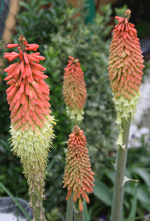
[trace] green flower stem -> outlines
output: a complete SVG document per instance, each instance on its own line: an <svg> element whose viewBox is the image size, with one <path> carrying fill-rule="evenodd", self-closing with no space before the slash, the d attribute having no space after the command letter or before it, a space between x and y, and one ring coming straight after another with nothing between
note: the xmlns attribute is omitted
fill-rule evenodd
<svg viewBox="0 0 150 221"><path fill-rule="evenodd" d="M74 214L75 218L75 221L84 221L84 212L80 212L78 213L74 213L75 215Z"/></svg>
<svg viewBox="0 0 150 221"><path fill-rule="evenodd" d="M37 190L36 193L35 192L32 196L32 201L33 217L33 221L46 221L45 216L45 212L43 207L42 206L42 201L43 201L41 197L41 192ZM36 187L35 189L37 189Z"/></svg>
<svg viewBox="0 0 150 221"><path fill-rule="evenodd" d="M129 135L130 125L131 121L131 117L127 120L122 121L123 134L122 139L122 147L120 144L118 147L116 163L116 170L114 188L113 199L111 215L111 221L121 221L122 217L123 198L124 194L124 183L125 173L127 154L127 150Z"/></svg>
<svg viewBox="0 0 150 221"><path fill-rule="evenodd" d="M84 221L84 212L80 212L79 209L78 207L77 209L78 205L78 204L75 203L74 213L74 217L75 221Z"/></svg>
<svg viewBox="0 0 150 221"><path fill-rule="evenodd" d="M74 205L73 198L73 194L71 194L71 195L67 202L67 208L66 221L73 221L73 203Z"/></svg>

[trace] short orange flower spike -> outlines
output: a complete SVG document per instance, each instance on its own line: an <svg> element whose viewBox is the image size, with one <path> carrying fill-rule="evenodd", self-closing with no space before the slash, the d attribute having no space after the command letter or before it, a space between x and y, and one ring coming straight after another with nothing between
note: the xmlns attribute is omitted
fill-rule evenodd
<svg viewBox="0 0 150 221"><path fill-rule="evenodd" d="M93 186L94 186L93 182L94 180L94 176L93 178L94 173L92 172L91 167L90 160L88 154L88 150L86 146L86 138L82 130L77 126L75 126L73 131L69 136L68 145L68 149L66 157L66 164L63 183L64 183L64 188L67 187L68 189L66 200L68 200L71 194L73 193L73 200L74 202L78 201L79 209L82 213L83 209L82 200L84 198L88 204L89 202L89 198L87 194L88 193L92 193L93 191L92 185Z"/></svg>
<svg viewBox="0 0 150 221"><path fill-rule="evenodd" d="M137 37L137 32L133 24L128 22L131 12L128 8L125 14L125 18L117 16L115 17L118 21L118 23L115 27L111 44L110 48L109 65L109 77L111 84L112 90L114 97L114 102L116 107L117 115L117 123L120 124L122 118L128 118L131 113L132 119L134 115L136 110L136 105L139 99L140 93L140 88L143 72L144 65L143 64L144 61L140 47L139 39Z"/></svg>
<svg viewBox="0 0 150 221"><path fill-rule="evenodd" d="M11 124L15 130L19 128L22 131L27 131L29 128L33 131L38 131L44 128L44 123L51 120L50 112L51 114L49 99L50 101L49 94L50 89L48 85L44 81L45 78L48 78L48 76L44 75L43 71L47 70L40 63L39 65L40 60L45 60L45 57L41 56L39 52L28 54L27 51L37 51L39 45L35 44L28 44L24 36L21 35L19 38L19 44L8 44L7 47L10 48L18 47L19 53L13 52L4 54L4 58L8 59L10 61L14 60L15 58L19 58L19 61L11 65L3 71L8 72L8 76L4 79L8 81L7 84L10 85L7 91L7 99L10 106L11 116Z"/></svg>
<svg viewBox="0 0 150 221"><path fill-rule="evenodd" d="M84 79L84 74L80 66L79 59L74 59L73 57L69 56L70 60L68 60L68 64L65 69L63 87L63 94L64 98L67 108L67 112L70 118L72 119L76 119L77 121L81 121L83 118L83 110L87 94L86 89L86 85Z"/></svg>

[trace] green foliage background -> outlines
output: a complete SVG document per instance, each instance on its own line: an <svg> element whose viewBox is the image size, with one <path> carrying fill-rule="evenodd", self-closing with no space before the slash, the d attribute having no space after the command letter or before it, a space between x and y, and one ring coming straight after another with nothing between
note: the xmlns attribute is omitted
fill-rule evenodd
<svg viewBox="0 0 150 221"><path fill-rule="evenodd" d="M103 7L104 15L96 14L95 18L92 23L86 25L85 20L87 14L86 5L81 9L77 9L66 5L65 1L53 0L30 0L20 2L21 10L17 17L18 20L16 28L17 34L13 36L13 42L17 44L19 35L24 35L29 43L35 43L40 45L39 50L47 59L41 63L48 69L44 72L50 77L45 81L50 87L50 99L52 113L57 121L55 128L56 139L54 141L54 147L49 154L49 161L47 167L45 192L46 198L44 205L48 220L65 220L66 204L65 200L66 192L62 187L62 183L65 164L65 156L67 149L67 143L68 137L72 130L72 126L66 114L66 109L62 94L62 90L64 70L68 60L68 54L79 59L83 70L88 94L85 106L85 111L84 120L81 127L84 131L87 138L87 144L92 165L92 169L95 173L95 183L94 194L90 194L90 203L87 211L89 220L93 220L101 214L105 214L109 220L114 174L114 169L111 162L115 162L116 147L115 142L117 135L117 130L115 126L115 112L112 99L111 87L109 83L107 67L108 67L108 62L110 39L109 34L112 27L107 23L110 21L112 12L110 5ZM25 179L22 174L22 168L19 160L12 154L11 149L7 140L10 136L8 131L10 125L8 105L6 99L6 84L3 80L6 75L3 72L0 87L0 92L2 95L0 114L0 119L4 128L0 128L0 162L3 166L1 171L0 180L14 195L29 200L28 195L28 187ZM133 198L133 191L134 185L128 185L127 190L128 194L125 200L124 216L129 213ZM143 211L147 213L149 204L147 199L146 204L138 198L138 209L142 207L136 215L143 215ZM130 166L127 170L131 177L136 178L142 175L135 170L132 174ZM146 181L143 179L142 191L147 195ZM135 155L140 156L141 153L133 149L130 156ZM148 159L145 172L149 173L148 164L150 163ZM147 153L144 141L143 143L145 158ZM73 19L74 15L78 12L83 16L79 16ZM0 189L0 195L5 197L5 192ZM132 167L138 168L137 160ZM5 51L1 51L2 56ZM6 66L9 64L5 61ZM131 162L134 160L130 157Z"/></svg>

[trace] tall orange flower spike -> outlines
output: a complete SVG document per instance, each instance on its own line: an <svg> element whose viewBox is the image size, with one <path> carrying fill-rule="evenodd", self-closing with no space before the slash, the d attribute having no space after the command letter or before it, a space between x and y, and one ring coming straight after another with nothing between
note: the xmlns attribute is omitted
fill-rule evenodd
<svg viewBox="0 0 150 221"><path fill-rule="evenodd" d="M50 115L51 111L49 101L49 86L43 80L48 77L42 73L46 69L38 62L45 59L39 52L28 54L27 51L37 51L39 45L35 44L28 44L24 36L21 35L19 38L19 44L8 44L7 47L10 48L18 47L19 53L15 52L7 53L4 54L4 58L8 59L10 61L14 60L17 57L19 61L11 65L4 70L8 75L4 80L8 80L7 84L10 85L7 91L7 99L10 106L11 116L11 141L13 148L14 153L20 158L23 165L25 175L27 179L29 186L29 191L31 202L32 207L33 205L33 213L35 207L39 207L40 212L41 220L45 220L44 215L44 210L38 200L44 198L43 191L44 193L44 176L45 168L47 163L47 159L49 148L52 144L52 140L54 137L53 130L53 126L55 123L53 116ZM37 195L36 201L34 196ZM34 216L34 220L36 219Z"/></svg>
<svg viewBox="0 0 150 221"><path fill-rule="evenodd" d="M114 95L114 102L116 107L117 115L117 123L120 124L123 118L127 119L130 115L133 119L136 109L136 105L139 99L140 93L140 88L143 72L144 65L143 64L144 61L140 47L139 39L137 37L137 32L133 24L128 22L131 12L128 8L125 14L125 18L116 16L115 18L118 20L118 24L116 25L114 30L113 37L110 48L109 65L109 78L111 82L112 91Z"/></svg>
<svg viewBox="0 0 150 221"><path fill-rule="evenodd" d="M69 56L70 60L68 60L68 64L65 69L63 87L63 94L64 98L67 108L67 112L71 119L76 119L77 121L81 121L83 118L83 114L84 114L83 110L87 94L86 91L86 85L84 79L83 73L78 59L74 59L73 57Z"/></svg>
<svg viewBox="0 0 150 221"><path fill-rule="evenodd" d="M68 189L66 200L68 200L71 194L73 193L73 200L74 202L78 201L79 209L79 211L83 211L82 199L85 199L88 204L89 202L89 198L87 194L88 193L92 193L93 191L92 185L93 186L94 186L93 182L94 180L93 176L94 174L91 169L90 159L89 158L88 154L88 150L86 146L86 138L83 132L78 126L74 126L74 130L73 131L69 136L68 145L68 149L66 157L66 164L63 183L65 183L64 184L63 188L67 187Z"/></svg>

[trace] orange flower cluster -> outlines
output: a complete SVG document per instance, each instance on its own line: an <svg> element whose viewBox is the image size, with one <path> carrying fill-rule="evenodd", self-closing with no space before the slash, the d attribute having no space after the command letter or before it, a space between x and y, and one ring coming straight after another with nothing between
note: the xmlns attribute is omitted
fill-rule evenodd
<svg viewBox="0 0 150 221"><path fill-rule="evenodd" d="M10 48L18 47L19 53L13 52L4 54L4 58L5 58L11 61L18 57L20 61L12 64L3 71L8 72L8 76L4 80L10 80L6 83L11 86L7 90L7 100L10 105L11 117L11 122L15 129L19 128L23 131L27 130L30 126L33 131L37 127L42 128L44 127L43 122L47 121L47 117L51 112L49 108L50 107L49 100L50 100L49 95L49 86L42 80L48 77L42 73L46 68L39 64L39 61L46 59L38 52L30 54L27 54L26 51L37 51L39 45L35 44L29 44L22 35L19 39L20 44L8 44L7 47Z"/></svg>
<svg viewBox="0 0 150 221"><path fill-rule="evenodd" d="M68 64L64 70L65 70L63 86L63 94L66 105L68 107L69 111L71 111L73 112L69 114L75 115L82 114L81 111L83 110L87 94L86 91L86 87L82 70L78 59L74 59L73 57L69 56L70 60L68 60ZM72 118L74 118L73 116Z"/></svg>
<svg viewBox="0 0 150 221"><path fill-rule="evenodd" d="M65 183L64 184L63 188L68 187L68 191L67 195L66 200L68 200L73 191L73 200L75 203L78 199L79 211L83 212L82 198L84 198L88 204L89 202L89 198L87 194L88 193L92 193L93 191L92 186L94 186L93 182L94 180L93 176L94 174L91 169L90 159L89 158L88 154L88 150L86 146L86 138L83 132L78 126L74 126L74 128L73 132L69 135L68 146L68 151L66 157L66 164L63 183Z"/></svg>
<svg viewBox="0 0 150 221"><path fill-rule="evenodd" d="M131 112L131 113L135 111L134 107L138 100L140 94L139 93L143 72L144 65L143 64L144 60L143 59L142 52L140 48L139 40L137 37L137 32L133 24L128 22L130 14L130 10L127 10L125 18L117 16L115 17L119 23L115 27L111 44L110 48L109 65L109 78L111 82L112 90L114 94L114 99L117 110L122 112L122 117L127 117L126 111Z"/></svg>

